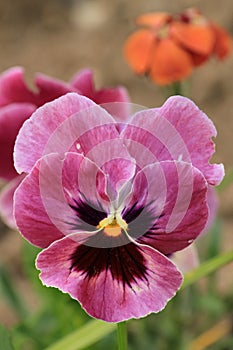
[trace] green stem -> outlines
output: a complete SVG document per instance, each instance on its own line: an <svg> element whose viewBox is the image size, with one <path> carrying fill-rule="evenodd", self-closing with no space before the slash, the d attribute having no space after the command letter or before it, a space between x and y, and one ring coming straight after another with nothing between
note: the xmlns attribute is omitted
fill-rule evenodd
<svg viewBox="0 0 233 350"><path fill-rule="evenodd" d="M233 261L233 251L230 251L208 260L195 269L185 274L184 282L183 283L181 289L183 289L199 280L199 279L212 273L219 269L221 267Z"/></svg>
<svg viewBox="0 0 233 350"><path fill-rule="evenodd" d="M175 82L172 84L172 86L173 94L176 95L183 95L182 92L182 83L179 81Z"/></svg>
<svg viewBox="0 0 233 350"><path fill-rule="evenodd" d="M127 332L126 321L118 323L117 322L117 326L118 344L118 350L127 350Z"/></svg>

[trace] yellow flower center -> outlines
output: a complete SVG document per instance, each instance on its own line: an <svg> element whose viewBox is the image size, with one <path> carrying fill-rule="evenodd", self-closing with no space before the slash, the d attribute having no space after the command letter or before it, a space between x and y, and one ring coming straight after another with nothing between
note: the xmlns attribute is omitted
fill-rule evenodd
<svg viewBox="0 0 233 350"><path fill-rule="evenodd" d="M125 230L127 230L128 226L125 220L123 219L122 218L120 214L115 214L117 215L110 214L108 217L100 221L98 226L96 227L99 229L103 229L104 234L111 237L117 237L121 235L122 231L122 229Z"/></svg>

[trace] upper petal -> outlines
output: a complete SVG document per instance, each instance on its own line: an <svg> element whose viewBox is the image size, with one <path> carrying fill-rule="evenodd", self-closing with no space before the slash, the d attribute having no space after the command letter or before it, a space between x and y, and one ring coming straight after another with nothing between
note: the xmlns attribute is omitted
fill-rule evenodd
<svg viewBox="0 0 233 350"><path fill-rule="evenodd" d="M216 135L216 130L211 120L190 100L184 97L178 96L174 96L169 98L161 108L145 110L137 113L130 121L122 131L121 136L124 140L130 153L136 160L137 164L141 167L159 160L182 160L186 162L190 162L202 172L209 184L216 185L220 183L224 175L224 170L223 165L214 164L210 164L209 161L215 150L214 144L211 138Z"/></svg>
<svg viewBox="0 0 233 350"><path fill-rule="evenodd" d="M20 131L16 141L15 152L15 166L18 172L29 172L37 160L44 154L55 152L59 152L64 155L71 147L78 137L93 127L101 125L101 123L113 122L109 115L102 110L101 114L98 118L97 111L89 117L84 111L96 105L94 102L87 98L74 93L70 93L42 106L43 107L38 108L28 121L26 121ZM71 117L80 112L84 113L78 118ZM79 120L83 124L79 127Z"/></svg>
<svg viewBox="0 0 233 350"><path fill-rule="evenodd" d="M4 106L12 103L25 102L35 104L35 94L28 88L26 84L23 76L24 72L23 68L19 67L13 67L3 72L0 76L0 106Z"/></svg>
<svg viewBox="0 0 233 350"><path fill-rule="evenodd" d="M129 106L128 104L130 100L127 90L121 86L107 88L95 89L93 75L93 71L89 69L83 69L76 74L71 80L70 84L81 94L91 99L98 104L100 104L112 115L118 119L123 120L127 118L129 114Z"/></svg>
<svg viewBox="0 0 233 350"><path fill-rule="evenodd" d="M94 86L93 73L91 69L83 69L77 73L70 81L71 86L78 90L79 93L91 99L95 98L94 97L95 91Z"/></svg>
<svg viewBox="0 0 233 350"><path fill-rule="evenodd" d="M75 90L71 85L66 83L62 81L46 75L45 74L37 73L35 79L35 84L38 90L35 94L36 98L36 102L37 106L40 106L47 102L51 101L59 97L64 95L69 92L76 92L76 88Z"/></svg>
<svg viewBox="0 0 233 350"><path fill-rule="evenodd" d="M175 294L179 288L182 281L182 276L171 261L155 250L149 247L141 245L141 246L130 243L121 247L111 248L94 248L80 245L70 236L54 243L40 254L37 259L37 268L41 270L40 278L45 285L57 287L61 290L70 294L73 298L78 300L86 311L93 317L109 322L120 322L132 318L139 318L147 315L152 312L158 312L162 310L166 304Z"/></svg>

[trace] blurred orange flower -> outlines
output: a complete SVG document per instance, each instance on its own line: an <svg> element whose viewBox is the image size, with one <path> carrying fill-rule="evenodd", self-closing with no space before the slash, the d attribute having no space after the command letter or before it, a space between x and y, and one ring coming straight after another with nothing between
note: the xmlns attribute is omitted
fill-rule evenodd
<svg viewBox="0 0 233 350"><path fill-rule="evenodd" d="M210 57L214 55L221 60L228 56L231 50L232 41L230 35L222 28L210 21L200 13L197 9L190 8L178 15L173 16L168 13L150 13L139 16L136 20L136 25L140 28L128 37L124 46L124 55L131 68L138 74L148 74L153 81L161 85L165 85L182 80L190 75L194 67L199 66L206 62Z"/></svg>

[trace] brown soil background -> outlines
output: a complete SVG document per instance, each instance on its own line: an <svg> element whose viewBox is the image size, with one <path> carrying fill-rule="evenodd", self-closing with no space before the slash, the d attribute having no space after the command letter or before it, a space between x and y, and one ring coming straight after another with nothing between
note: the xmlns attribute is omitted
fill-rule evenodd
<svg viewBox="0 0 233 350"><path fill-rule="evenodd" d="M122 56L122 46L126 37L134 28L134 19L137 15L150 11L162 11L177 12L191 6L196 6L208 17L233 33L233 0L202 0L198 1L190 0L153 0L142 1L112 0L7 0L0 0L0 72L14 65L25 66L25 73L28 84L32 86L34 72L40 72L68 81L76 71L84 67L91 67L95 71L96 86L108 86L123 85L128 88L133 103L151 107L160 106L164 101L164 96L160 88L143 78L135 76L125 62ZM214 122L218 131L218 136L216 140L216 154L214 160L218 162L223 162L227 172L233 167L233 101L232 97L233 89L233 55L222 63L213 60L195 71L191 79L191 90L190 95L197 104ZM33 306L37 302L29 293L25 296L26 283L18 272L18 263L20 259L20 247L23 240L17 232L12 232L1 223L0 230L0 263L7 265L10 270L15 281L15 287L22 296ZM220 194L220 205L219 214L223 222L222 243L222 250L228 250L233 248L233 183L228 189ZM220 270L218 286L221 291L231 288L233 284L232 264ZM0 300L0 321L9 326L17 321L13 312L4 302Z"/></svg>

